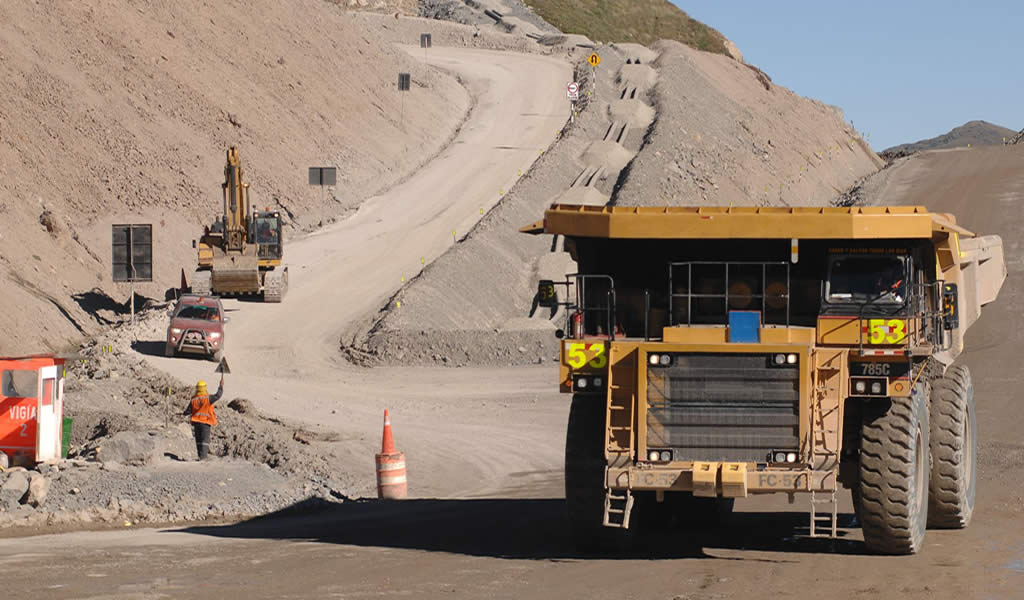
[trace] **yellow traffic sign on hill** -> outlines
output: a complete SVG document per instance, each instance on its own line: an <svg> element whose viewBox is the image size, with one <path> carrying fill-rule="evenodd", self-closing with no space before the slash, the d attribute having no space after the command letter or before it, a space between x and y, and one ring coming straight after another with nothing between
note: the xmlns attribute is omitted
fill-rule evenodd
<svg viewBox="0 0 1024 600"><path fill-rule="evenodd" d="M588 63L593 67L597 67L601 61L599 55L595 52L590 55L588 59Z"/></svg>

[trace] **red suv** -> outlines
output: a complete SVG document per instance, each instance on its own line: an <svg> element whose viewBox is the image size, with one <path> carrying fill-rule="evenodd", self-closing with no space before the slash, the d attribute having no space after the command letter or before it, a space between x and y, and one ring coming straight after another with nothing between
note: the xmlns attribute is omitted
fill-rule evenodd
<svg viewBox="0 0 1024 600"><path fill-rule="evenodd" d="M172 357L179 353L203 354L215 361L220 361L223 355L224 341L224 323L228 320L225 316L220 299L215 296L183 295L179 300L170 319L165 350L166 356Z"/></svg>

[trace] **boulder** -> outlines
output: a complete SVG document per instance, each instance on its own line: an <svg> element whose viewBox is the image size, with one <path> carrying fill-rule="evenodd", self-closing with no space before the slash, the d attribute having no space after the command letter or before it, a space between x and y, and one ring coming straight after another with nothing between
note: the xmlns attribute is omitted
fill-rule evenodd
<svg viewBox="0 0 1024 600"><path fill-rule="evenodd" d="M0 505L7 510L12 510L16 509L25 495L29 488L29 479L25 473L21 471L10 473L0 488Z"/></svg>
<svg viewBox="0 0 1024 600"><path fill-rule="evenodd" d="M96 459L104 463L113 462L132 465L145 465L151 461L156 450L155 437L146 432L125 432L117 433L107 439L103 440L96 450Z"/></svg>
<svg viewBox="0 0 1024 600"><path fill-rule="evenodd" d="M38 474L34 477L30 477L28 489L23 499L23 503L37 508L43 504L47 496L50 484L50 480L43 476Z"/></svg>
<svg viewBox="0 0 1024 600"><path fill-rule="evenodd" d="M0 450L0 469L4 470L8 469L10 465L10 461L8 455Z"/></svg>

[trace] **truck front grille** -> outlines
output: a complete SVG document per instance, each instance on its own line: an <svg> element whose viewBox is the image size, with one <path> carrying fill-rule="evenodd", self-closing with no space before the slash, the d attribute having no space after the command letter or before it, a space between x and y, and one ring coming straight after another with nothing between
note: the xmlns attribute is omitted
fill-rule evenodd
<svg viewBox="0 0 1024 600"><path fill-rule="evenodd" d="M765 462L771 450L797 450L799 442L799 369L795 366L771 367L769 354L699 353L688 354L675 353L671 366L647 368L647 448L672 449L674 460L731 461Z"/></svg>

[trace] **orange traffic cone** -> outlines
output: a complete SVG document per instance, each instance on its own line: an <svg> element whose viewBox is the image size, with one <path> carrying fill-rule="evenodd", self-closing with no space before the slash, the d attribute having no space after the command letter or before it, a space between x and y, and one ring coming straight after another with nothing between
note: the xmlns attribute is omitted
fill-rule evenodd
<svg viewBox="0 0 1024 600"><path fill-rule="evenodd" d="M376 455L376 469L378 493L378 498L385 499L403 499L407 497L407 483L405 461L404 455L396 450L388 411L385 409L381 453Z"/></svg>

